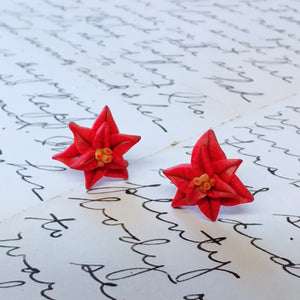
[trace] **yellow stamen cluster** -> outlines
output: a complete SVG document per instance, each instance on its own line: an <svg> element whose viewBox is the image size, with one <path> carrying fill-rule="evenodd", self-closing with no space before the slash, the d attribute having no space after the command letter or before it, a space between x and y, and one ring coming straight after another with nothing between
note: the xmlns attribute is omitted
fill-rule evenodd
<svg viewBox="0 0 300 300"><path fill-rule="evenodd" d="M196 186L200 187L199 188L202 192L206 192L210 190L211 188L215 186L215 179L208 176L209 175L205 173L200 176L201 177L195 177L193 180L193 182Z"/></svg>
<svg viewBox="0 0 300 300"><path fill-rule="evenodd" d="M102 167L106 164L109 163L113 160L112 151L110 148L99 148L95 150L95 157L98 163L99 168L100 167Z"/></svg>

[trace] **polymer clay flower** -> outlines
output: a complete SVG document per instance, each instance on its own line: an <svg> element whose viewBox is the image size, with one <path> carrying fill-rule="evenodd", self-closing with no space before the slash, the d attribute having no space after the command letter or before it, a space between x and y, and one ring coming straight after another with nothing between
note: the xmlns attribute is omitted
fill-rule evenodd
<svg viewBox="0 0 300 300"><path fill-rule="evenodd" d="M74 136L74 141L64 152L54 155L52 158L62 162L73 169L84 171L85 179L85 184L87 189L91 188L94 184L104 176L128 179L128 174L127 170L128 162L122 158L124 153L125 153L140 140L140 136L120 134L108 106L105 106L101 113L96 120L91 128L82 127L72 122L68 125Z"/></svg>
<svg viewBox="0 0 300 300"><path fill-rule="evenodd" d="M193 205L197 205L204 215L213 221L216 220L221 205L226 206L232 206L253 201L253 196L241 182L235 173L242 160L238 159L227 159L224 153L220 147L213 131L209 129L197 142L193 149L191 159L191 164L182 164L162 171L175 185L178 189L176 194L172 202L172 206L176 207Z"/></svg>

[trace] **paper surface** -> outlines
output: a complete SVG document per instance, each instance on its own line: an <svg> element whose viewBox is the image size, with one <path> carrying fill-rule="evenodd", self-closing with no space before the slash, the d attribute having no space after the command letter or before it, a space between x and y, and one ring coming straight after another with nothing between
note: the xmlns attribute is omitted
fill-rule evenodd
<svg viewBox="0 0 300 300"><path fill-rule="evenodd" d="M299 26L300 4L296 1L166 1L125 0L121 1L58 1L50 0L28 1L17 0L0 2L0 192L0 299L182 299L189 300L212 299L298 299L300 291L300 166L300 99ZM227 158L238 158L244 160L236 173L254 196L254 202L233 207L221 207L217 222L211 222L195 207L171 208L171 202L177 189L162 174L161 170L182 163L189 163L192 146L209 127L213 129ZM129 162L129 181L104 178L89 191L85 190L83 173L69 168L50 157L66 148L74 141L68 125L71 120L82 126L90 127L105 105L109 106L121 133L139 135L143 138L124 156Z"/></svg>

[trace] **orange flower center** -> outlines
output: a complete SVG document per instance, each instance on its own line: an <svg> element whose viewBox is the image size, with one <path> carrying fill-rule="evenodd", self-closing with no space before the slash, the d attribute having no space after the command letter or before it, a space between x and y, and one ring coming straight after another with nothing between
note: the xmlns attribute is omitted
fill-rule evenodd
<svg viewBox="0 0 300 300"><path fill-rule="evenodd" d="M201 177L196 177L193 179L193 183L203 192L207 192L208 191L213 187L215 186L215 179L208 176L209 175L205 173L200 176Z"/></svg>
<svg viewBox="0 0 300 300"><path fill-rule="evenodd" d="M99 148L95 150L95 157L97 161L99 167L103 167L105 164L109 163L113 160L112 151L110 148Z"/></svg>

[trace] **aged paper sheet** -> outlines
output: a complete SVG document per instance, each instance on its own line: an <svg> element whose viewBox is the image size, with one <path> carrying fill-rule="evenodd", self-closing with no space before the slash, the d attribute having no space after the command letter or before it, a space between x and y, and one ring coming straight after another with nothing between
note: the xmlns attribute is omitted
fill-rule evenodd
<svg viewBox="0 0 300 300"><path fill-rule="evenodd" d="M0 221L0 299L119 299L133 300L172 299L198 300L205 299L298 299L300 292L300 85L300 2L295 0L281 1L256 1L166 0L162 1L128 0L97 1L79 0L13 0L0 2ZM162 170L183 163L189 163L193 145L207 129L213 129L227 157L244 160L236 173L254 196L252 203L231 207L221 207L217 222L210 221L195 207L172 208L171 203L177 188L163 175ZM68 148L74 140L68 125L72 121L82 126L90 127L105 105L109 106L121 133L141 135L141 140L125 156L129 163L129 180L104 178L89 190L85 190L83 173L69 168L50 157Z"/></svg>

